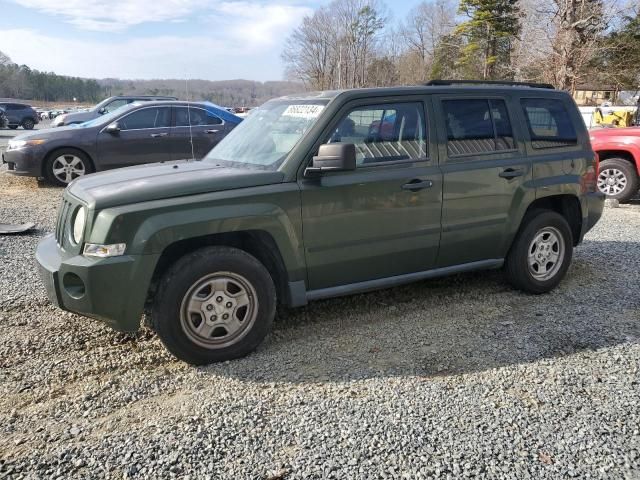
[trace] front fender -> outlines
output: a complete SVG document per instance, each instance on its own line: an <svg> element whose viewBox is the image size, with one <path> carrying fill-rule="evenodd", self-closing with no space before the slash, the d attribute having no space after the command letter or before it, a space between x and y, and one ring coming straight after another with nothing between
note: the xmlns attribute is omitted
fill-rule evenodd
<svg viewBox="0 0 640 480"><path fill-rule="evenodd" d="M159 255L169 246L179 241L209 235L247 231L262 231L268 233L276 243L291 281L304 279L304 259L299 188L294 182L159 200L105 209L98 213L88 241L92 243L127 243L127 254L138 255Z"/></svg>

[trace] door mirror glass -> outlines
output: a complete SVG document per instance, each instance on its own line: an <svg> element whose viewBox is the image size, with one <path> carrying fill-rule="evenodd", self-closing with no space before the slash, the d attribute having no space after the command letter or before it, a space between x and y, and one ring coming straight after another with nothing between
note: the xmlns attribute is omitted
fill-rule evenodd
<svg viewBox="0 0 640 480"><path fill-rule="evenodd" d="M116 134L116 133L120 132L121 128L119 123L118 122L114 122L110 124L105 128L105 132L112 134Z"/></svg>
<svg viewBox="0 0 640 480"><path fill-rule="evenodd" d="M320 174L332 171L348 171L356 169L356 153L354 144L339 143L333 144L324 144L319 147L318 155L313 157L312 166L306 169L305 174L308 175Z"/></svg>
<svg viewBox="0 0 640 480"><path fill-rule="evenodd" d="M102 115L106 113L107 111L105 107L101 107L98 111L99 114Z"/></svg>

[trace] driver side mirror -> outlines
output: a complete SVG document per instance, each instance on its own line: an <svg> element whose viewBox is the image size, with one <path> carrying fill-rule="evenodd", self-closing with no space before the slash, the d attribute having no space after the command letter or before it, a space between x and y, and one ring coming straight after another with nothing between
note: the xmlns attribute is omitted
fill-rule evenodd
<svg viewBox="0 0 640 480"><path fill-rule="evenodd" d="M309 176L318 175L326 172L339 171L350 171L356 169L356 153L354 144L336 143L332 144L324 144L319 147L318 155L313 157L312 166L306 168L305 175Z"/></svg>
<svg viewBox="0 0 640 480"><path fill-rule="evenodd" d="M116 134L120 132L121 128L119 123L118 122L114 122L110 124L105 128L105 132L112 134Z"/></svg>
<svg viewBox="0 0 640 480"><path fill-rule="evenodd" d="M102 115L106 113L107 113L106 107L101 107L98 111L99 114Z"/></svg>

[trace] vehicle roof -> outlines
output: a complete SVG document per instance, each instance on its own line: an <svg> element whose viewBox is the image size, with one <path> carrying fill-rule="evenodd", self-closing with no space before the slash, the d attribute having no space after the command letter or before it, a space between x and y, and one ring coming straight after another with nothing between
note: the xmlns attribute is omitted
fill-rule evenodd
<svg viewBox="0 0 640 480"><path fill-rule="evenodd" d="M154 101L147 101L139 103L133 102L131 105L142 107L155 106L153 105L162 106L183 106L200 107L206 110L210 110L226 121L240 121L243 119L223 108L211 102L206 101L192 102L180 100L156 100Z"/></svg>
<svg viewBox="0 0 640 480"><path fill-rule="evenodd" d="M567 93L561 90L533 87L524 85L496 84L453 84L449 85L430 85L408 86L346 89L306 92L279 97L283 100L330 100L339 96L388 96L414 94L458 94L462 93L469 94L476 94L480 93L485 94L504 94L505 92L534 93L543 96L551 96L566 95Z"/></svg>

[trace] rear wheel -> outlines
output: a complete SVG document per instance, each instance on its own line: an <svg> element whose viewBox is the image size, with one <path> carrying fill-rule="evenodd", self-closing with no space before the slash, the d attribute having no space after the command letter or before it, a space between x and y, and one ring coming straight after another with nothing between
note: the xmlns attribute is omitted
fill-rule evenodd
<svg viewBox="0 0 640 480"><path fill-rule="evenodd" d="M25 118L22 123L22 127L26 130L30 130L34 128L35 124L34 120L30 118Z"/></svg>
<svg viewBox="0 0 640 480"><path fill-rule="evenodd" d="M154 299L151 319L153 327L168 350L181 360L196 365L200 365L237 358L246 355L255 349L269 332L275 315L276 297L274 284L267 270L257 259L243 251L227 247L207 247L182 257L164 275Z"/></svg>
<svg viewBox="0 0 640 480"><path fill-rule="evenodd" d="M526 292L537 294L548 292L555 288L565 275L571 262L573 250L573 238L571 229L564 217L556 212L547 210L536 210L529 213L523 221L523 225L507 256L505 270L508 281L515 287Z"/></svg>
<svg viewBox="0 0 640 480"><path fill-rule="evenodd" d="M65 186L77 178L86 174L93 172L93 167L90 160L86 154L76 149L67 148L65 149L57 150L49 154L45 162L44 173L46 178L49 183L60 186Z"/></svg>
<svg viewBox="0 0 640 480"><path fill-rule="evenodd" d="M627 202L637 193L639 185L638 175L632 163L622 158L609 158L600 163L597 185L599 190L610 198L616 199L622 202Z"/></svg>

